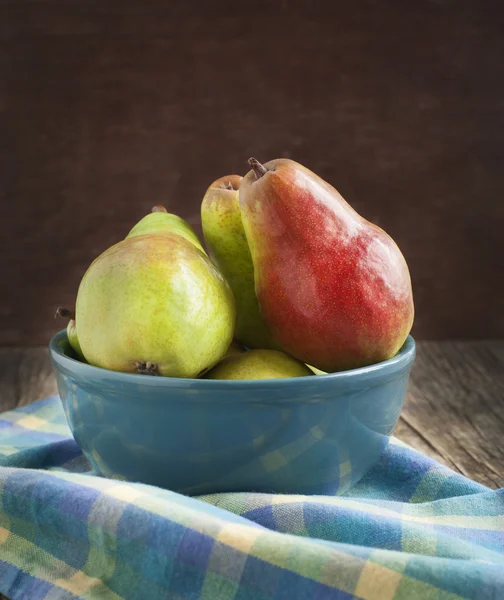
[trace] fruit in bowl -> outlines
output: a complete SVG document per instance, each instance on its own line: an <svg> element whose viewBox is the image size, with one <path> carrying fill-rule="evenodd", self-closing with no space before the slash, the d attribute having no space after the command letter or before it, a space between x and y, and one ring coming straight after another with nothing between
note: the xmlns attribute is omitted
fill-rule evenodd
<svg viewBox="0 0 504 600"><path fill-rule="evenodd" d="M246 380L269 379L304 377L313 375L313 371L303 363L282 352L273 350L250 350L250 351L232 355L226 357L204 376L208 379L235 380Z"/></svg>
<svg viewBox="0 0 504 600"><path fill-rule="evenodd" d="M414 311L410 277L406 261L395 243L383 230L367 221L352 209L337 191L314 173L292 160L278 159L262 165L255 159L249 159L252 168L240 185L240 202L244 227L251 252L254 269L255 287L262 315L276 340L282 348L297 358L322 370L331 372L372 364L393 357L403 344L412 327Z"/></svg>
<svg viewBox="0 0 504 600"><path fill-rule="evenodd" d="M201 207L201 221L204 236L210 255L230 285L236 301L237 315L235 337L249 348L268 349L278 348L273 339L271 333L261 316L259 304L255 292L253 263L243 226L239 200L239 187L243 177L236 175L230 175L219 179L212 183L204 196Z"/></svg>
<svg viewBox="0 0 504 600"><path fill-rule="evenodd" d="M174 215L160 212L156 211L142 220L125 239L104 252L89 267L80 284L76 302L75 321L76 333L82 354L90 364L118 371L181 377L195 377L210 368L223 357L233 338L235 317L234 299L228 284L204 252L196 236L187 223Z"/></svg>
<svg viewBox="0 0 504 600"><path fill-rule="evenodd" d="M206 192L201 207L202 226L209 256L188 222L158 206L136 224L126 237L96 258L81 279L74 310L60 309L58 314L70 319L67 330L56 335L50 345L60 393L72 432L96 471L106 476L142 481L188 493L246 489L307 493L337 493L359 479L379 457L399 417L416 348L409 334L414 314L410 275L405 261L394 240L356 213L334 188L300 164L284 159L262 164L250 158L251 169L244 177L233 175L217 179Z"/></svg>

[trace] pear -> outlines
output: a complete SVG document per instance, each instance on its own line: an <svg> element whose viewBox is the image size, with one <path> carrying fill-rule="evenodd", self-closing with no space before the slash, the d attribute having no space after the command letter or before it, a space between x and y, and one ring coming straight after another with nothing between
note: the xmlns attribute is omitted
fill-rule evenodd
<svg viewBox="0 0 504 600"><path fill-rule="evenodd" d="M75 312L71 311L66 308L61 307L57 309L55 316L66 318L68 319L67 327L66 328L68 340L71 347L80 360L85 360L81 349L77 334L75 319Z"/></svg>
<svg viewBox="0 0 504 600"><path fill-rule="evenodd" d="M231 380L251 380L285 378L309 376L313 375L312 371L302 363L282 352L268 349L256 349L240 354L236 354L225 358L204 376L208 379Z"/></svg>
<svg viewBox="0 0 504 600"><path fill-rule="evenodd" d="M166 208L160 205L156 205L152 209L151 213L146 216L137 223L131 230L127 236L126 239L139 235L165 233L176 233L191 242L199 249L204 252L204 250L196 234L189 224L179 216L167 212Z"/></svg>
<svg viewBox="0 0 504 600"><path fill-rule="evenodd" d="M381 229L358 214L333 187L302 165L287 159L274 160L262 165L255 159L249 159L251 170L240 184L239 196L243 223L254 266L255 285L262 316L273 334L284 350L298 359L323 371L331 372L365 366L391 358L401 348L412 327L414 310L411 282L406 261L394 241Z"/></svg>
<svg viewBox="0 0 504 600"><path fill-rule="evenodd" d="M236 329L236 338L249 348L275 348L276 346L266 325L261 317L258 303L255 293L253 264L242 223L239 202L238 190L242 177L234 174L218 179L210 185L203 199L201 207L201 216L204 238L211 257L228 282L235 297L237 314Z"/></svg>
<svg viewBox="0 0 504 600"><path fill-rule="evenodd" d="M196 377L219 361L225 354L233 339L235 316L234 299L229 286L205 253L200 250L193 240L163 228L163 232L134 235L109 248L92 263L81 281L76 302L76 323L79 342L86 360L93 365L117 371L177 377ZM177 224L173 231L181 231Z"/></svg>

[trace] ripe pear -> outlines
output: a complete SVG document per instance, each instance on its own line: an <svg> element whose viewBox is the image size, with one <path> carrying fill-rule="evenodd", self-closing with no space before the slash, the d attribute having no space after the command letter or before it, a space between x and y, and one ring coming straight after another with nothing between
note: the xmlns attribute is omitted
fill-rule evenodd
<svg viewBox="0 0 504 600"><path fill-rule="evenodd" d="M261 316L257 299L255 293L253 264L242 223L239 202L238 190L242 177L234 174L218 179L210 185L203 199L201 207L201 216L204 238L211 257L228 282L235 297L237 314L236 329L236 338L249 348L276 348L270 333Z"/></svg>
<svg viewBox="0 0 504 600"><path fill-rule="evenodd" d="M225 358L204 376L208 379L231 380L251 380L285 378L309 376L313 375L312 371L302 363L282 352L274 350L264 349L256 349L240 354L236 354Z"/></svg>
<svg viewBox="0 0 504 600"><path fill-rule="evenodd" d="M165 231L130 237L109 248L92 263L81 281L76 302L76 322L78 338L85 358L91 364L108 369L126 372L177 377L194 377L216 364L225 354L231 343L234 331L235 312L233 295L228 285L206 254L184 236Z"/></svg>
<svg viewBox="0 0 504 600"><path fill-rule="evenodd" d="M414 311L411 281L406 261L394 241L380 228L361 217L334 188L304 166L287 159L274 160L262 165L255 159L249 159L252 169L241 181L239 195L243 222L254 265L256 291L262 314L272 333L283 349L304 362L324 371L331 372L365 366L385 360L395 355L404 343L413 323Z"/></svg>
<svg viewBox="0 0 504 600"><path fill-rule="evenodd" d="M179 216L167 212L166 208L157 204L152 209L151 213L146 216L137 223L131 230L127 236L126 239L139 235L165 233L176 233L191 242L199 249L204 252L204 250L196 234L189 224Z"/></svg>
<svg viewBox="0 0 504 600"><path fill-rule="evenodd" d="M84 356L81 349L77 334L75 319L75 312L71 311L66 308L61 307L57 309L55 316L63 317L68 319L67 328L66 326L67 336L68 340L71 347L79 359L84 360Z"/></svg>

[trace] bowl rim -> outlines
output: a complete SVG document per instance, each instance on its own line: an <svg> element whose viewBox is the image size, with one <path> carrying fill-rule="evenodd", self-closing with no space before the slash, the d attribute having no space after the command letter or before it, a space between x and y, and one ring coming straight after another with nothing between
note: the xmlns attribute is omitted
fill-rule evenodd
<svg viewBox="0 0 504 600"><path fill-rule="evenodd" d="M63 343L69 344L65 328L54 335L49 342L49 350L52 362L72 376L77 377L88 375L91 379L95 378L103 381L104 379L117 380L137 385L141 383L147 387L187 387L218 390L237 390L245 388L260 388L277 389L294 384L298 386L329 383L346 383L367 381L377 378L388 378L399 375L408 370L413 362L416 352L416 344L414 338L409 335L398 353L393 357L384 361L360 368L314 376L252 380L221 380L166 377L148 377L144 375L110 370L84 363L69 356L63 351Z"/></svg>

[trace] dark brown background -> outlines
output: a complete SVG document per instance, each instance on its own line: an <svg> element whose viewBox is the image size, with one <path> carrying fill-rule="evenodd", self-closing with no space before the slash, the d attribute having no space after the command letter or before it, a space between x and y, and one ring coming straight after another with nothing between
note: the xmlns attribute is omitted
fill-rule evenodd
<svg viewBox="0 0 504 600"><path fill-rule="evenodd" d="M398 242L410 264L417 304L416 336L420 338L491 338L504 336L502 242L504 181L503 108L504 11L500 2L454 1L311 2L273 1L144 2L132 1L2 0L0 6L0 345L45 344L52 332L63 326L51 318L56 305L73 305L78 283L89 262L99 253L122 237L153 204L161 203L197 224L201 197L211 180L231 172L244 173L251 153L263 161L286 155L306 164L336 186L361 214L383 226Z"/></svg>

